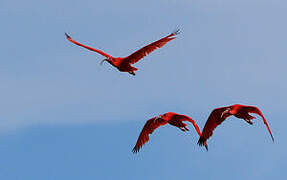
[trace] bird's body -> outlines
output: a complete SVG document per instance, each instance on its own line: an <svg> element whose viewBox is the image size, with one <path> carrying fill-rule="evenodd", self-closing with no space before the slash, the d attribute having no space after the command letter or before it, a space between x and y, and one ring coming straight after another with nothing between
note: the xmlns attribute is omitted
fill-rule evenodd
<svg viewBox="0 0 287 180"><path fill-rule="evenodd" d="M200 129L199 128L193 119L185 115L178 114L173 112L169 112L164 114L163 114L153 118L149 119L144 126L139 136L136 144L133 149L133 153L137 153L142 146L149 140L149 134L152 134L155 129L161 126L168 124L172 125L179 128L181 130L185 132L190 130L186 127L187 125L182 121L188 121L192 123L195 129L199 136L201 135Z"/></svg>
<svg viewBox="0 0 287 180"><path fill-rule="evenodd" d="M136 70L138 69L132 66L131 65L131 64L124 61L124 58L119 57L115 58L113 57L108 60L104 60L106 61L113 66L119 70L119 71L124 72L128 72L133 75L135 75L134 71L138 71Z"/></svg>
<svg viewBox="0 0 287 180"><path fill-rule="evenodd" d="M253 106L248 106L239 104L235 104L235 105L228 106L214 109L209 116L209 117L202 131L202 133L198 142L199 146L206 144L207 139L213 134L213 130L219 125L228 117L232 115L236 117L244 120L248 123L252 125L253 123L251 120L255 118L248 113L254 113L260 115L263 120L270 134L273 141L274 141L274 139L268 124L265 118L262 113L257 107Z"/></svg>
<svg viewBox="0 0 287 180"><path fill-rule="evenodd" d="M135 75L135 71L139 70L131 65L137 62L150 53L158 48L162 47L167 43L172 40L175 39L175 35L179 34L179 30L178 30L174 32L165 37L146 46L138 50L130 55L126 57L112 57L111 55L107 54L102 51L82 44L74 40L67 34L65 34L68 40L73 43L77 45L85 48L98 53L106 57L101 63L105 62L106 61L110 64L115 67L120 71L123 72L127 72L133 75Z"/></svg>

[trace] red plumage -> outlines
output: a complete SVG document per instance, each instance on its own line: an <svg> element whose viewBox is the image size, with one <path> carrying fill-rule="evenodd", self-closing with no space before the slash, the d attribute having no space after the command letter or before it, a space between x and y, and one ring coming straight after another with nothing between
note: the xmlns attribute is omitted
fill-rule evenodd
<svg viewBox="0 0 287 180"><path fill-rule="evenodd" d="M108 59L104 59L102 62L106 61L116 68L120 71L123 72L127 72L133 75L135 75L136 68L130 65L137 62L158 48L162 47L167 43L172 40L175 39L175 35L179 34L179 30L178 30L174 32L165 37L146 46L140 49L128 56L123 58L119 57L113 57L110 55L102 51L82 44L72 39L69 35L65 33L66 36L69 41L77 45L85 48L98 53L106 57Z"/></svg>
<svg viewBox="0 0 287 180"><path fill-rule="evenodd" d="M212 136L214 129L219 125L228 117L232 115L233 115L238 118L243 119L248 123L252 125L253 123L251 120L255 118L248 113L254 113L262 117L262 118L273 141L274 141L274 139L268 124L265 118L262 113L257 107L253 106L249 106L237 104L233 105L214 109L209 116L202 131L202 133L198 142L199 146L205 145L207 140L208 139Z"/></svg>
<svg viewBox="0 0 287 180"><path fill-rule="evenodd" d="M175 126L179 128L183 131L189 131L186 126L188 126L182 121L188 121L192 123L195 129L199 136L201 135L200 129L199 128L193 119L185 115L178 114L173 112L170 112L163 114L153 118L149 119L144 126L139 136L135 146L134 145L133 152L136 153L137 153L140 149L149 139L149 134L152 134L154 130L163 125L169 124Z"/></svg>

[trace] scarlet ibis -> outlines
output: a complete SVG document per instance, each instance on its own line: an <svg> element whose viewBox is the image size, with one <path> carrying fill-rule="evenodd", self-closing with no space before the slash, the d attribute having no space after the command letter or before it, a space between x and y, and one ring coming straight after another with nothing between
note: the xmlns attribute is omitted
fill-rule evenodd
<svg viewBox="0 0 287 180"><path fill-rule="evenodd" d="M248 106L239 104L235 104L230 106L222 107L214 109L209 116L207 122L206 122L199 140L198 143L200 146L205 145L208 138L213 135L213 130L219 125L228 117L232 115L236 117L244 120L251 125L254 123L251 120L255 118L248 113L254 113L260 116L263 120L273 141L274 141L274 139L268 124L265 118L262 113L257 107L253 106Z"/></svg>
<svg viewBox="0 0 287 180"><path fill-rule="evenodd" d="M173 112L169 112L152 118L147 121L144 126L132 151L134 152L132 153L137 153L140 149L149 139L149 134L152 134L155 129L163 125L169 124L177 127L181 130L185 132L190 130L186 127L187 125L182 121L188 121L192 123L199 136L201 135L200 129L199 128L193 119L185 115L178 114Z"/></svg>
<svg viewBox="0 0 287 180"><path fill-rule="evenodd" d="M120 71L123 72L127 72L131 74L131 75L135 75L135 71L139 70L138 69L130 65L137 62L150 53L158 48L162 47L167 43L172 40L175 39L175 35L179 34L180 30L176 30L165 37L146 46L138 50L130 55L126 57L112 57L111 55L107 54L100 50L86 46L74 40L66 33L65 34L68 40L73 43L79 46L81 46L88 49L92 51L94 51L106 57L107 58L103 60L102 59L101 64L105 61L106 61L110 64L115 67Z"/></svg>

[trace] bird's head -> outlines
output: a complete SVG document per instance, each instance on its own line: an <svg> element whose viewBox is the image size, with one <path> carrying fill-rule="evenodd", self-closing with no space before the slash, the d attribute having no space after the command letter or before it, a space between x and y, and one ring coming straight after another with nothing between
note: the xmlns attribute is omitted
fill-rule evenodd
<svg viewBox="0 0 287 180"><path fill-rule="evenodd" d="M110 57L108 58L107 58L101 61L100 64L101 65L106 61L107 62L113 66L117 67L116 66L117 60L118 59Z"/></svg>

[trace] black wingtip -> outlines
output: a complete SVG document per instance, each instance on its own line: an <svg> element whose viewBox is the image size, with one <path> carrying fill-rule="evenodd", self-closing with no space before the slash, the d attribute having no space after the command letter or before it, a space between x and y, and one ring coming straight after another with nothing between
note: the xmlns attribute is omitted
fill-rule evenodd
<svg viewBox="0 0 287 180"><path fill-rule="evenodd" d="M66 32L65 35L67 39L71 39L71 38Z"/></svg>
<svg viewBox="0 0 287 180"><path fill-rule="evenodd" d="M208 145L207 144L205 145L206 151L208 151Z"/></svg>
<svg viewBox="0 0 287 180"><path fill-rule="evenodd" d="M138 153L140 148L141 147L137 147L135 146L132 151L134 155L135 154Z"/></svg>
<svg viewBox="0 0 287 180"><path fill-rule="evenodd" d="M197 144L200 146L205 146L205 147L208 152L208 145L206 143L206 139L202 137L199 138L201 139L199 139Z"/></svg>
<svg viewBox="0 0 287 180"><path fill-rule="evenodd" d="M274 144L274 138L272 134L271 133L271 137Z"/></svg>
<svg viewBox="0 0 287 180"><path fill-rule="evenodd" d="M172 34L175 35L177 35L181 33L181 32L179 28L175 30L175 32L174 30Z"/></svg>

